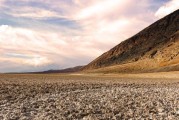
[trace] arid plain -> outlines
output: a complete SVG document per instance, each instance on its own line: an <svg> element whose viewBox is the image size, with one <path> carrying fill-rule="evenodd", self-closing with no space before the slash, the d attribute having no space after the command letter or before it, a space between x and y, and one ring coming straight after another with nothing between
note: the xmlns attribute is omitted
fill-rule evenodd
<svg viewBox="0 0 179 120"><path fill-rule="evenodd" d="M32 120L30 119L39 120L52 120L50 119L69 120L79 119L86 120L99 120L105 119L111 120L132 119L160 119L179 120L179 72L169 72L167 73L156 73L134 74L0 74L0 119L9 120Z"/></svg>

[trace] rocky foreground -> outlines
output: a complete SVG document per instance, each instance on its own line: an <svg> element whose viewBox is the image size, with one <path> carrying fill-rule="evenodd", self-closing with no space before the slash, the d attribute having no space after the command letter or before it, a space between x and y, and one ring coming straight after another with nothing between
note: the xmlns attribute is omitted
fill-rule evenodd
<svg viewBox="0 0 179 120"><path fill-rule="evenodd" d="M81 120L94 120L103 119L107 120L136 119L147 119L149 120L158 119L179 120L179 80L175 79L142 79L140 78L136 79L112 77L97 77L81 76L43 75L0 75L0 120L33 120L51 120L55 119L64 120L75 120L73 119Z"/></svg>

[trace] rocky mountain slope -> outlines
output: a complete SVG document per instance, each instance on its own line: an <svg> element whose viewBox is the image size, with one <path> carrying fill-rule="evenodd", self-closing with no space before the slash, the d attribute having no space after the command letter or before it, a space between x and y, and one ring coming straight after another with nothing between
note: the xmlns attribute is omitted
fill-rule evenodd
<svg viewBox="0 0 179 120"><path fill-rule="evenodd" d="M83 71L105 72L137 72L164 71L179 70L179 10L176 11L161 19L151 25L132 37L122 42L121 43L99 57L87 65L88 66L83 67Z"/></svg>

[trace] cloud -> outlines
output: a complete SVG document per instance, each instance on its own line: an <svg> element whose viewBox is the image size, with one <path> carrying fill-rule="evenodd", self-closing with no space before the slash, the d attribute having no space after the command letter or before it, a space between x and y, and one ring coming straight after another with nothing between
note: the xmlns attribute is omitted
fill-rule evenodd
<svg viewBox="0 0 179 120"><path fill-rule="evenodd" d="M97 0L46 0L15 0L17 1L7 0L2 3L2 0L0 2L4 7L0 7L1 11L0 16L0 66L2 65L0 72L9 71L36 71L52 69L58 69L86 64L122 41L130 37L149 25L158 19L155 15L155 9L161 6L161 2L155 2L155 5L149 0Z"/></svg>
<svg viewBox="0 0 179 120"><path fill-rule="evenodd" d="M83 29L84 39L88 39L88 41L92 42L96 40L97 42L98 40L99 47L100 49L100 44L108 44L108 49L113 46L117 44L131 36L135 34L145 27L146 27L151 23L156 20L151 12L148 7L150 6L149 2L146 0L142 0L138 1L142 4L136 4L137 1L132 1L128 0L124 1L120 0L103 0L99 1L93 2L95 1L85 3L77 1L77 3L81 6L87 5L85 6L87 7L82 7L77 11L73 11L73 13L72 18L78 20L80 25ZM132 12L134 14L131 14L131 10ZM105 52L107 49L104 49Z"/></svg>
<svg viewBox="0 0 179 120"><path fill-rule="evenodd" d="M109 14L114 11L118 8L120 8L124 5L125 5L130 1L128 0L124 1L120 0L102 0L104 1L99 1L94 4L93 4L86 8L81 10L77 15L77 19L86 19L90 17L94 17L92 18L99 17L104 17L103 15Z"/></svg>
<svg viewBox="0 0 179 120"><path fill-rule="evenodd" d="M56 10L57 6L57 4L59 8L63 8L65 5L63 1L58 1L58 2L55 0L50 1L46 0L47 1L41 0L37 0L39 1L33 0L18 0L14 1L8 0L1 0L0 2L3 7L6 10L2 11L2 12L9 15L16 17L20 17L29 18L38 19L49 18L54 17L65 18L65 17L62 12L63 9L62 9L58 11Z"/></svg>
<svg viewBox="0 0 179 120"><path fill-rule="evenodd" d="M5 0L0 0L0 9L3 7Z"/></svg>
<svg viewBox="0 0 179 120"><path fill-rule="evenodd" d="M25 11L23 13L21 10L17 9L15 11L11 12L11 15L15 17L20 17L31 18L35 18L33 19L37 18L38 19L52 17L64 17L62 16L61 16L57 13L56 12L43 9L31 7L30 7L21 8Z"/></svg>
<svg viewBox="0 0 179 120"><path fill-rule="evenodd" d="M49 56L45 56L45 53L51 52L56 53L52 51L56 49L49 46L48 48L48 39L47 41L45 37L49 37L44 34L38 33L38 32L26 29L18 28L14 28L10 26L6 25L2 25L1 27L0 25L0 50L1 48L0 54L2 55L4 55L0 57L5 59L3 60L9 61L15 63L13 64L17 63L30 66L36 66L47 65L51 63L51 60L47 57ZM60 41L58 43L62 44L63 45L64 43ZM53 37L50 38L53 39Z"/></svg>
<svg viewBox="0 0 179 120"><path fill-rule="evenodd" d="M22 64L36 67L50 64L52 62L50 61L45 57L38 55L25 54L11 53L5 53L3 57L4 59L4 60L8 61L12 59L14 60L12 61L16 63L20 63Z"/></svg>
<svg viewBox="0 0 179 120"><path fill-rule="evenodd" d="M170 0L170 1L166 3L158 9L156 13L155 14L156 17L161 18L176 10L179 9L179 0Z"/></svg>
<svg viewBox="0 0 179 120"><path fill-rule="evenodd" d="M27 7L23 6L25 7L22 6L20 10L19 7L13 7L15 8L11 11L12 10L9 10L5 12L3 12L14 17L30 18L37 19L43 19L55 17L58 18L64 18L66 17L59 14L59 13L54 11L48 10L42 8L32 7ZM23 11L21 10L22 8L23 10Z"/></svg>
<svg viewBox="0 0 179 120"><path fill-rule="evenodd" d="M59 67L63 68L87 63L91 59L100 54L102 52L95 47L94 48L95 43L90 43L87 41L80 41L81 37L75 36L73 38L60 34L62 33L47 31L39 30L37 31L29 29L13 27L6 25L1 25L0 28L0 57L1 57L0 61L8 63L21 65L28 69L26 69L26 71L33 67L39 68L39 71L42 67L47 66L49 66L48 70L49 69L60 69ZM77 60L77 59L81 58L83 60ZM57 66L54 66L53 67L54 63ZM70 61L72 60L76 60L77 61ZM50 68L52 65L52 68Z"/></svg>

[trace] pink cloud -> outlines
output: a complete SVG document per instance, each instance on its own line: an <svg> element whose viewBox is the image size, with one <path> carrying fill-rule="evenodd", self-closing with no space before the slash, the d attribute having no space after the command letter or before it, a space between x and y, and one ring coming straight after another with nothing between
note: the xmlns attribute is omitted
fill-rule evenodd
<svg viewBox="0 0 179 120"><path fill-rule="evenodd" d="M58 33L58 32L37 31L28 29L20 28L15 28L7 25L3 25L1 26L0 27L0 54L2 55L6 53L13 53L14 55L12 60L12 57L7 57L1 56L1 61L4 60L12 62L21 64L25 64L33 66L47 65L54 62L57 64L64 64L64 63L68 57L68 59L79 58L77 57L82 58L82 56L89 56L87 57L96 56L95 54L99 54L98 50L96 49L85 41L79 41L78 42L79 38L74 39L68 38L66 38ZM14 56L17 54L18 56L18 54L31 57L31 59L21 58ZM89 49L85 48L89 47Z"/></svg>
<svg viewBox="0 0 179 120"><path fill-rule="evenodd" d="M98 0L100 1L92 0L83 0L85 1L77 0L73 0L73 7L63 1L52 0L40 0L37 2L43 2L43 4L47 5L52 9L39 8L31 6L23 9L17 9L13 12L10 10L8 14L19 18L24 17L33 19L38 18L42 19L46 17L64 17L68 20L74 20L81 28L72 29L68 28L65 29L57 25L48 25L51 23L43 23L41 29L39 26L38 30L35 25L31 28L26 28L16 27L9 25L0 25L0 65L6 63L7 68L9 69L7 64L11 63L11 65L18 68L22 70L31 70L35 67L40 68L41 66L45 66L45 69L51 69L49 66L53 64L54 65L62 67L67 67L86 64L111 48L118 44L122 41L130 37L149 25L158 19L155 15L155 11L150 10L149 8L151 4L148 0L125 0ZM63 9L64 13L59 13L55 11L59 6ZM21 0L27 2L34 0ZM22 69L21 65L27 69ZM8 58L7 53L11 54ZM26 59L27 56L32 59ZM23 57L19 57L17 56L25 56ZM18 63L18 66L14 65ZM1 68L0 71L4 71ZM44 28L45 25L46 31ZM6 69L4 65L4 69Z"/></svg>

